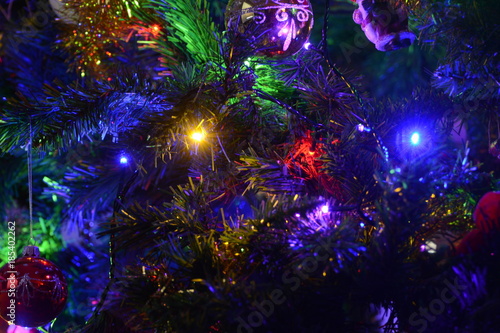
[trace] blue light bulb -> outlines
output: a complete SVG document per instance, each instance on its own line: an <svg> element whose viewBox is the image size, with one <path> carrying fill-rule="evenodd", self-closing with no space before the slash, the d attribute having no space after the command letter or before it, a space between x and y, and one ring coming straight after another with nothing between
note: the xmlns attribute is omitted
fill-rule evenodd
<svg viewBox="0 0 500 333"><path fill-rule="evenodd" d="M120 159L120 164L128 164L128 158L125 156L121 156Z"/></svg>
<svg viewBox="0 0 500 333"><path fill-rule="evenodd" d="M420 142L420 134L418 132L414 132L414 134L413 132L410 139L412 144L414 145L418 145Z"/></svg>

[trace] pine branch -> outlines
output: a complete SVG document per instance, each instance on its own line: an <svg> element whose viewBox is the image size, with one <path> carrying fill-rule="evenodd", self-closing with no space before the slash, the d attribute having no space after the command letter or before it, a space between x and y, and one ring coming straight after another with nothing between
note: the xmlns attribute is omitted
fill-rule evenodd
<svg viewBox="0 0 500 333"><path fill-rule="evenodd" d="M131 76L111 85L99 84L87 87L74 85L68 87L56 86L46 86L46 93L48 97L43 101L36 97L32 98L21 96L16 100L11 100L4 113L3 121L0 125L0 138L3 151L9 151L24 146L28 139L30 118L33 124L33 130L34 146L44 150L55 149L67 149L73 144L86 138L91 138L93 133L98 133L103 139L109 133L115 138L138 124L139 120L147 114L170 108L165 102L158 99L163 91L154 88L136 76Z"/></svg>
<svg viewBox="0 0 500 333"><path fill-rule="evenodd" d="M496 42L500 37L500 27L494 13L500 10L498 2L491 0L478 1L474 0L463 0L452 3L443 3L439 1L430 0L422 3L422 7L416 10L415 17L419 23L421 31L421 40L442 44L446 45L446 56L440 67L436 70L434 82L435 86L446 91L450 96L466 100L489 98L498 99L500 91L498 84L500 77L498 66L499 60Z"/></svg>
<svg viewBox="0 0 500 333"><path fill-rule="evenodd" d="M172 43L179 51L183 51L188 58L196 62L198 66L202 67L211 62L220 63L218 40L220 39L215 32L215 27L210 17L209 7L206 0L191 0L187 1L181 0L153 0L143 5L147 9L153 9L168 25L167 29L169 33L167 37L168 42Z"/></svg>

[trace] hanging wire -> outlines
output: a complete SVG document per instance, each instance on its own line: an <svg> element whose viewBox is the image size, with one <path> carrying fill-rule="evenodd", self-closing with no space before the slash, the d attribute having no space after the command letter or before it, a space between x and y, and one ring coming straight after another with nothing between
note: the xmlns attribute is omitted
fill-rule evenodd
<svg viewBox="0 0 500 333"><path fill-rule="evenodd" d="M255 92L257 96L272 102L284 108L289 112L293 113L295 115L300 119L308 123L313 126L317 129L322 129L325 127L323 124L317 123L313 121L306 116L302 114L291 106L286 103L275 98L271 95L263 91L258 89L254 89L254 93Z"/></svg>
<svg viewBox="0 0 500 333"><path fill-rule="evenodd" d="M29 241L30 245L35 245L35 241L33 235L33 181L32 170L33 166L32 159L32 143L33 139L32 120L30 116L29 121L29 140L27 146L28 173L28 179L29 199L28 197L29 203L29 218L30 236Z"/></svg>
<svg viewBox="0 0 500 333"><path fill-rule="evenodd" d="M354 84L352 84L332 62L329 56L327 41L328 23L330 8L330 0L325 0L325 10L322 33L322 51L316 50L322 54L325 61L331 72L333 72L336 76L340 78L355 97L363 113L363 122L365 127L371 128L374 138L381 150L384 158L386 162L389 162L389 153L387 147L383 143L381 138L372 127L371 127L367 118L367 107L369 107L372 111L374 108L367 100L366 105L361 95Z"/></svg>
<svg viewBox="0 0 500 333"><path fill-rule="evenodd" d="M341 79L355 97L364 113L366 114L366 106L360 94L355 85L350 82L338 69L331 61L328 50L327 37L330 8L330 0L325 0L325 11L323 24L322 35L322 54L325 60L327 65L332 72ZM370 104L367 103L370 108L372 108ZM364 125L368 126L368 122ZM367 122L366 120L363 121Z"/></svg>

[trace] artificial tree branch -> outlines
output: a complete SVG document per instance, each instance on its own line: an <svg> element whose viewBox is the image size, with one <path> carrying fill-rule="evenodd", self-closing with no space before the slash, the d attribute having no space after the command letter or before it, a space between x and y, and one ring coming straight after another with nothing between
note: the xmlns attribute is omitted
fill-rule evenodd
<svg viewBox="0 0 500 333"><path fill-rule="evenodd" d="M302 120L315 127L315 129L323 129L326 127L322 124L320 124L313 121L306 116L302 114L291 106L286 103L275 98L269 94L263 91L258 89L254 89L254 93L255 92L257 96L270 101L284 108L289 112L292 113L298 117Z"/></svg>
<svg viewBox="0 0 500 333"><path fill-rule="evenodd" d="M116 263L115 234L113 231L110 235L109 244L109 258L110 262L109 275L109 280L101 295L99 303L96 306L92 315L86 323L87 325L93 321L99 314L103 306L112 287L116 280ZM123 207L124 199L126 194L137 177L139 173L137 168L128 181L118 193L115 199L113 207L113 212L110 229L113 229L116 225L116 219L119 212Z"/></svg>

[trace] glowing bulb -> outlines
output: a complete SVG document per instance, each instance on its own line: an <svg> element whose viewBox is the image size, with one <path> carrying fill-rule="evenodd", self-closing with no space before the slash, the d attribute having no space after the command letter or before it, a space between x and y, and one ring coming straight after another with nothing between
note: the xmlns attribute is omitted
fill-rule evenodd
<svg viewBox="0 0 500 333"><path fill-rule="evenodd" d="M312 44L308 42L304 44L304 48L307 50L309 50L309 49L311 45Z"/></svg>
<svg viewBox="0 0 500 333"><path fill-rule="evenodd" d="M198 132L194 132L191 134L191 138L196 141L199 142L203 141L205 138L205 133L202 131L196 131Z"/></svg>
<svg viewBox="0 0 500 333"><path fill-rule="evenodd" d="M121 156L119 162L120 160L120 164L128 164L128 158L125 156Z"/></svg>
<svg viewBox="0 0 500 333"><path fill-rule="evenodd" d="M425 244L426 247L424 248L428 251L427 252L431 254L436 253L438 248L437 244L433 241L431 240L427 240Z"/></svg>
<svg viewBox="0 0 500 333"><path fill-rule="evenodd" d="M413 132L410 139L412 144L414 145L418 145L420 142L420 134L418 132L414 132L414 134Z"/></svg>
<svg viewBox="0 0 500 333"><path fill-rule="evenodd" d="M372 130L369 127L365 126L362 124L358 124L356 127L359 132L369 132Z"/></svg>
<svg viewBox="0 0 500 333"><path fill-rule="evenodd" d="M328 213L329 212L329 208L328 205L324 205L321 207L321 211L324 213Z"/></svg>

